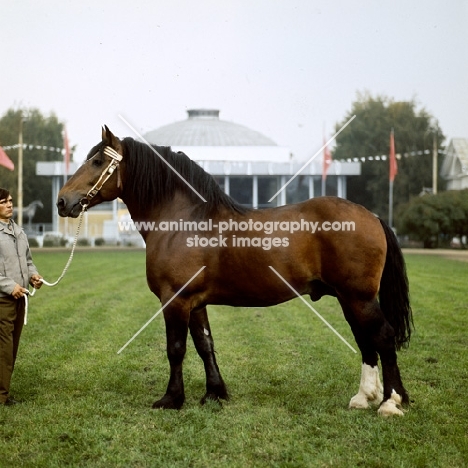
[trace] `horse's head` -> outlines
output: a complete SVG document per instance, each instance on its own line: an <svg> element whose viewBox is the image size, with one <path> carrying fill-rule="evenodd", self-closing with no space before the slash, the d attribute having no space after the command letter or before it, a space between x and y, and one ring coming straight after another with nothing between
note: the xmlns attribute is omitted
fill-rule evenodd
<svg viewBox="0 0 468 468"><path fill-rule="evenodd" d="M123 151L121 141L105 126L102 130L102 141L90 151L85 162L60 190L57 201L58 214L63 217L77 217L82 210L83 206L91 207L106 201L114 200L121 194L122 188L120 169L119 165L122 158Z"/></svg>

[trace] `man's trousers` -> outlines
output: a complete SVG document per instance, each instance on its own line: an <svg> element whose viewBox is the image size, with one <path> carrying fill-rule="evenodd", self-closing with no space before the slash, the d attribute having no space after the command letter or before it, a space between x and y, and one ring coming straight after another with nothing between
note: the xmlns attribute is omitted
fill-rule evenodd
<svg viewBox="0 0 468 468"><path fill-rule="evenodd" d="M12 297L0 297L0 404L6 403L9 395L11 378L13 373L21 334L24 322L25 308L25 298L15 299Z"/></svg>

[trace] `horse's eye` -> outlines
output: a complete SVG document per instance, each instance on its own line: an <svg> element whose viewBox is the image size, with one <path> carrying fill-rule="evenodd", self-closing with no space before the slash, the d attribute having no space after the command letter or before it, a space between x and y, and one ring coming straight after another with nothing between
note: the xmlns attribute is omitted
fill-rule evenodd
<svg viewBox="0 0 468 468"><path fill-rule="evenodd" d="M92 165L93 163L93 166L97 167L101 167L103 163L102 160L98 159L94 159Z"/></svg>

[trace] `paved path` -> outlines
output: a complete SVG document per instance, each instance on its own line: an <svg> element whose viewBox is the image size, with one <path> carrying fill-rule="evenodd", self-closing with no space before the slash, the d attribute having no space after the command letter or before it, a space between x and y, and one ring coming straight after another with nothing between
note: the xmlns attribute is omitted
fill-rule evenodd
<svg viewBox="0 0 468 468"><path fill-rule="evenodd" d="M438 256L449 259L456 260L464 261L468 262L468 250L444 249L424 249L404 248L403 251L404 254L408 254L429 255Z"/></svg>

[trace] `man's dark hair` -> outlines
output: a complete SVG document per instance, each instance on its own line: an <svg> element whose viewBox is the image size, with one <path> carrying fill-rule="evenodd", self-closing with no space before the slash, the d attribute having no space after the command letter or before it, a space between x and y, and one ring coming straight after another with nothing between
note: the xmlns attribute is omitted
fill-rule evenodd
<svg viewBox="0 0 468 468"><path fill-rule="evenodd" d="M2 188L0 188L0 200L3 200L8 198L10 194L9 190Z"/></svg>

